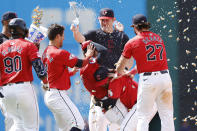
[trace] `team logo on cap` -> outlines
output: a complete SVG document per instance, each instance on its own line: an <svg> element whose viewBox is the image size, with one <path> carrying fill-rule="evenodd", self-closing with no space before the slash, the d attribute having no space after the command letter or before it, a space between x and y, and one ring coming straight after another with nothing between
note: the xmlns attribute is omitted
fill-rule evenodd
<svg viewBox="0 0 197 131"><path fill-rule="evenodd" d="M107 13L107 11L103 11L103 15L106 15Z"/></svg>

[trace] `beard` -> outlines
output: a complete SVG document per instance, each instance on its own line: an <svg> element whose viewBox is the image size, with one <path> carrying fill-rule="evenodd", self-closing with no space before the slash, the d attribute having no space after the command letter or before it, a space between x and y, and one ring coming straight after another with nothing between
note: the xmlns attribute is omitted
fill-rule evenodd
<svg viewBox="0 0 197 131"><path fill-rule="evenodd" d="M108 32L107 33L111 31L111 29L109 25L105 25L107 26L101 26L101 28L104 32ZM112 28L113 30L113 27Z"/></svg>

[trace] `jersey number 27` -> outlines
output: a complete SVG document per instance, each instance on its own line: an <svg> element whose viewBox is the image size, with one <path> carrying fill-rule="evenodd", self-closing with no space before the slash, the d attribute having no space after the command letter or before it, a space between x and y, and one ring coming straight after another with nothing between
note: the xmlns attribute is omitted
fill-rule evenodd
<svg viewBox="0 0 197 131"><path fill-rule="evenodd" d="M146 50L147 51L148 51L147 55L145 56L147 56L147 60L150 61L155 61L156 59L156 55L154 53L157 51L159 51L159 60L163 60L163 46L160 44L156 44L154 45L147 45L145 46Z"/></svg>

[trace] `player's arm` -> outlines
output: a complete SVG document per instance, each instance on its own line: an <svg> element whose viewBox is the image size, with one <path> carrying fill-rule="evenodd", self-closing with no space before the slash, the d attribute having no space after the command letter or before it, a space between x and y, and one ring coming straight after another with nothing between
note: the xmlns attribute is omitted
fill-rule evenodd
<svg viewBox="0 0 197 131"><path fill-rule="evenodd" d="M70 28L73 33L73 36L76 41L80 43L83 43L85 41L85 37L79 32L79 25L75 26L72 24Z"/></svg>
<svg viewBox="0 0 197 131"><path fill-rule="evenodd" d="M41 80L42 87L44 90L48 90L49 87L47 79L47 73L43 63L42 62L40 58L38 58L34 60L33 59L32 64L35 70L37 75L42 81Z"/></svg>
<svg viewBox="0 0 197 131"><path fill-rule="evenodd" d="M72 68L72 69L73 70L69 71L69 76L74 76L76 73L77 72L80 70L76 67Z"/></svg>
<svg viewBox="0 0 197 131"><path fill-rule="evenodd" d="M125 67L129 66L128 65L132 67L133 65L133 59L131 60L127 58L122 55L121 56L119 60L116 65L116 69L117 73L121 75L122 74L124 74L124 71Z"/></svg>
<svg viewBox="0 0 197 131"><path fill-rule="evenodd" d="M41 80L45 81L46 80L47 73L45 69L44 65L41 60L42 59L38 58L34 60L33 59L32 64L35 70L37 75ZM47 82L43 82L45 83Z"/></svg>
<svg viewBox="0 0 197 131"><path fill-rule="evenodd" d="M118 21L116 21L114 25L114 29L120 31L120 32L124 31L124 25Z"/></svg>
<svg viewBox="0 0 197 131"><path fill-rule="evenodd" d="M116 64L116 70L118 74L123 74L124 72L125 67L132 67L133 65L133 59L132 55L133 51L132 53L133 45L132 41L133 40L129 41L125 44L123 52L120 58Z"/></svg>
<svg viewBox="0 0 197 131"><path fill-rule="evenodd" d="M46 75L47 77L47 74L44 66L39 54L37 47L32 43L28 43L28 55L33 67L34 67L36 73L39 78L45 83L47 82Z"/></svg>
<svg viewBox="0 0 197 131"><path fill-rule="evenodd" d="M76 57L71 58L71 54L68 52L63 53L65 54L65 55L63 55L67 57L65 59L68 61L65 61L65 65L72 68L75 67L81 68L82 67L88 64L89 63L89 59L93 56L95 49L95 47L91 44L87 46L87 51L85 59L79 59ZM67 53L69 55L66 55Z"/></svg>
<svg viewBox="0 0 197 131"><path fill-rule="evenodd" d="M90 45L87 46L87 51L85 59L78 59L78 60L75 66L79 68L80 68L88 64L89 63L89 59L93 56L95 48L94 46L90 44Z"/></svg>

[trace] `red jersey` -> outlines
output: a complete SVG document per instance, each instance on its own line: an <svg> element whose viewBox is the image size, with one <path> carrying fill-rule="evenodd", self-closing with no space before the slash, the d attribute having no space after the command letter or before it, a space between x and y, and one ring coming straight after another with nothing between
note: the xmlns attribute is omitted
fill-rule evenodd
<svg viewBox="0 0 197 131"><path fill-rule="evenodd" d="M132 39L127 42L124 48L124 50L122 54L124 57L129 58L132 56L133 56L136 61L138 72L138 73L147 72L151 72L164 70L168 69L165 47L163 41L160 36L154 33L149 31L145 31L140 33Z"/></svg>
<svg viewBox="0 0 197 131"><path fill-rule="evenodd" d="M80 74L80 75L82 79L83 83L85 87L90 93L90 94L95 96L96 98L101 99L105 96L107 96L107 92L108 90L104 87L102 87L106 82L107 84L108 78L104 78L106 79L100 81L96 81L96 79L94 77L94 73L95 73L98 68L99 70L99 64L95 62L97 61L95 59L88 64L82 68L81 67Z"/></svg>
<svg viewBox="0 0 197 131"><path fill-rule="evenodd" d="M137 94L138 84L129 77L131 76L121 76L120 78L116 79L111 82L110 82L108 90L108 96L111 98L117 99L120 98L120 101L129 109L131 109L132 108L135 103L136 105L137 99Z"/></svg>
<svg viewBox="0 0 197 131"><path fill-rule="evenodd" d="M48 46L45 50L42 57L43 61L44 64L47 69L48 77L49 87L51 88L55 88L61 90L65 90L69 89L71 84L70 81L70 77L68 67L72 67L71 68L75 66L78 60L77 57L76 57L65 50L59 49L57 47L53 46Z"/></svg>
<svg viewBox="0 0 197 131"><path fill-rule="evenodd" d="M32 68L32 61L36 60L34 59L40 58L39 55L37 47L32 43L21 38L19 39L9 40L0 45L0 67L1 79L2 85L9 83L23 82L28 81L33 81Z"/></svg>

